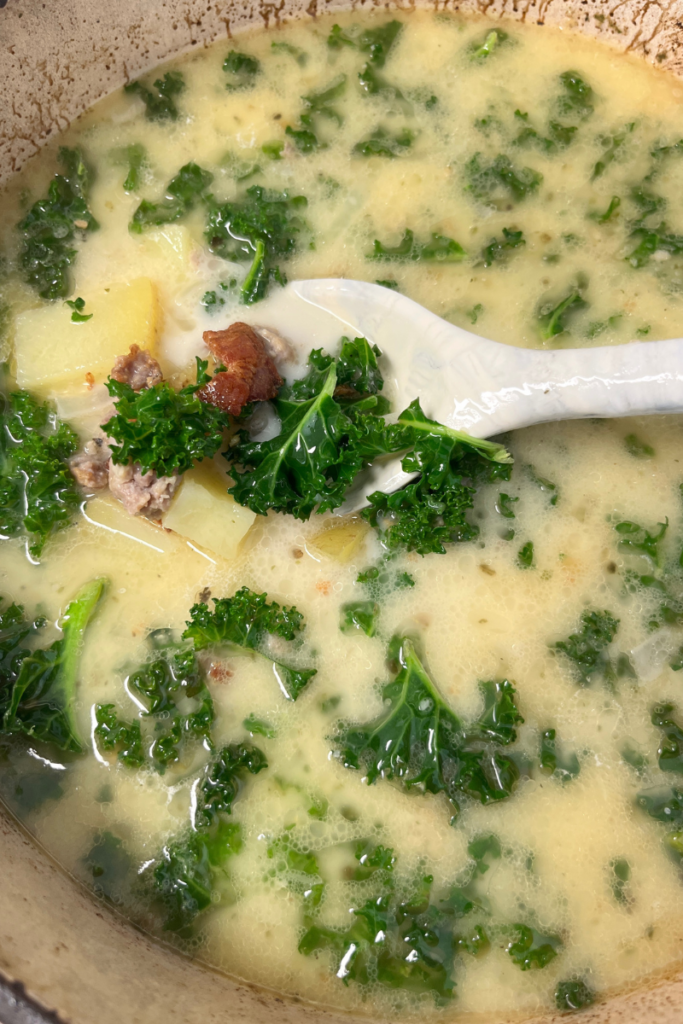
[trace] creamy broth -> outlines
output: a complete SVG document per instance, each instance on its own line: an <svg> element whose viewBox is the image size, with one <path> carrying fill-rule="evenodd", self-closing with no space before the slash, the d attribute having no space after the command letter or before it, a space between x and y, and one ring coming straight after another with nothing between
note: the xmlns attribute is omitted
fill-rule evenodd
<svg viewBox="0 0 683 1024"><path fill-rule="evenodd" d="M250 516L236 542L129 515L107 491L85 499L74 520L30 560L22 537L1 542L2 593L47 620L40 646L60 637L56 624L80 586L99 575L109 581L83 647L75 714L86 753L72 756L20 737L0 737L0 792L5 802L62 866L142 927L232 975L298 998L387 1018L520 1014L552 1009L562 982L579 982L601 997L678 966L683 933L680 836L636 804L639 795L676 787L677 774L662 770L657 751L667 727L651 724L652 706L679 700L683 616L681 418L545 424L504 439L515 460L511 475L479 484L469 519L480 533L440 554L399 553L384 563L380 536L361 518ZM208 251L202 202L173 223L131 234L129 224L142 199L157 203L179 168L191 160L211 172L217 201L234 200L255 184L308 197L295 255L280 261L289 279L332 276L388 281L438 314L496 340L522 346L592 345L678 336L682 323L683 241L679 236L681 84L641 63L560 31L419 13L408 16L383 65L369 64L355 28L386 25L388 18L342 16L336 23L349 42L330 48L331 19L252 34L185 57L173 65L186 81L176 121L150 122L139 95L120 92L101 102L60 137L59 145L80 146L95 174L88 203L100 226L79 243L69 293L93 319L78 326L62 302L42 303L21 276L16 223L46 190L56 168L56 143L28 166L0 201L4 354L19 385L53 402L85 441L107 414L106 358L72 355L74 333L117 355L148 337L167 377L179 386L193 378L192 359L207 356L201 333L240 320L278 330L303 357L281 363L283 377L297 376L311 347L337 354L342 326L273 281L262 303L239 303L246 267ZM225 654L202 661L215 711L213 747L250 742L264 753L268 768L244 777L230 816L243 845L215 875L210 903L187 928L171 928L150 888L164 852L196 822L198 781L211 755L205 743L188 743L165 772L127 767L96 738L96 706L111 703L122 722L140 721L147 746L155 728L129 681L132 672L163 651L166 630L179 638L195 601L231 596L244 585L304 614L305 626L296 664L317 669L296 701L288 700L270 660ZM519 776L508 798L485 804L465 795L457 813L444 794L409 792L396 781L368 781L332 754L341 722L366 723L382 715L388 641L399 632L418 634L430 676L450 707L467 724L483 714L482 681L511 681L522 720L508 749ZM315 949L314 930L344 936L367 900L415 906L426 876L440 942L448 931L454 992L384 980L368 953L368 974L355 977L330 940ZM586 675L562 647L591 613L610 613L615 624ZM285 128L304 131L302 98L343 79L346 87L312 123L322 148L302 154ZM408 229L423 248L437 235L455 260L368 259L375 243L396 247ZM340 629L345 605L363 599L379 604L376 634ZM246 87L227 92L223 61L231 48L260 61ZM354 145L373 136L405 140L393 157L351 155ZM513 948L518 924L534 930L535 969L521 970ZM131 145L145 145L138 187L124 191ZM506 156L516 177L483 178L472 171L476 153L481 170ZM214 469L191 470L175 502L209 471L227 488L219 454ZM443 918L454 886L474 905L465 914ZM593 90L579 102L558 76L571 71ZM379 846L394 853L392 866L363 871ZM366 63L381 80L368 96L356 82ZM375 588L357 578L371 566L383 567Z"/></svg>

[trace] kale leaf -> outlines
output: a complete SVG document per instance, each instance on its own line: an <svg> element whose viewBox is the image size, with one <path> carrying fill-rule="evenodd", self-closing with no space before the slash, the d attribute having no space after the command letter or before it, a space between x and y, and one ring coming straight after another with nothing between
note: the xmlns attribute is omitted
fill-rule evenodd
<svg viewBox="0 0 683 1024"><path fill-rule="evenodd" d="M77 231L82 239L87 231L96 230L99 226L88 207L91 173L80 150L60 147L59 159L64 166L64 173L55 175L50 184L46 198L36 201L18 226L22 241L19 259L21 269L28 284L35 288L42 298L53 300L66 297L71 291L68 269L75 260L78 251L74 246Z"/></svg>
<svg viewBox="0 0 683 1024"><path fill-rule="evenodd" d="M577 1011L592 1005L595 999L595 993L584 980L579 978L563 981L558 984L555 991L555 1004L560 1011Z"/></svg>
<svg viewBox="0 0 683 1024"><path fill-rule="evenodd" d="M153 84L156 94L149 88L137 80L124 85L124 93L138 95L145 105L145 112L147 119L154 121L177 120L179 116L179 112L175 102L175 97L181 94L186 87L184 78L181 72L173 71L164 74L162 78L155 80Z"/></svg>
<svg viewBox="0 0 683 1024"><path fill-rule="evenodd" d="M129 226L132 232L139 234L147 227L162 225L174 222L186 215L196 204L197 200L202 196L213 180L213 175L192 161L183 166L168 184L164 198L157 203L143 200L135 211Z"/></svg>
<svg viewBox="0 0 683 1024"><path fill-rule="evenodd" d="M352 150L353 155L366 157L379 156L391 159L398 157L411 147L415 137L415 133L406 127L400 130L397 135L392 135L379 125L371 134L357 143Z"/></svg>
<svg viewBox="0 0 683 1024"><path fill-rule="evenodd" d="M672 716L676 706L670 703L656 704L652 711L651 718L652 724L663 731L658 750L658 764L662 771L683 774L683 729Z"/></svg>
<svg viewBox="0 0 683 1024"><path fill-rule="evenodd" d="M208 218L205 233L210 249L224 259L239 262L250 261L250 267L241 288L241 298L244 303L250 304L264 298L271 280L284 285L285 280L275 260L292 256L297 249L297 237L306 226L298 212L308 205L305 196L291 196L286 192L280 193L255 185L249 188L241 200L221 203L210 197L208 201Z"/></svg>
<svg viewBox="0 0 683 1024"><path fill-rule="evenodd" d="M664 538L668 527L668 517L665 522L656 524L659 528L656 533L651 533L643 527L633 521L622 521L614 525L614 530L619 536L618 546L620 551L641 556L647 559L654 570L661 568L662 560L660 545Z"/></svg>
<svg viewBox="0 0 683 1024"><path fill-rule="evenodd" d="M578 128L574 126L565 126L555 121L549 121L547 136L543 136L529 124L529 114L516 110L514 115L516 120L522 123L521 129L514 141L514 145L521 146L534 145L542 151L549 155L554 154L563 149L571 143Z"/></svg>
<svg viewBox="0 0 683 1024"><path fill-rule="evenodd" d="M431 552L445 553L444 543L474 539L478 534L478 528L467 521L466 513L472 507L477 481L496 478L509 479L511 457L502 445L492 441L483 441L437 423L424 415L417 399L399 417L396 425L390 429L386 444L387 450L411 449L402 461L403 471L422 473L417 481L392 494L377 491L368 496L369 507L362 511L363 517L382 532L382 543L390 550L405 548L424 555Z"/></svg>
<svg viewBox="0 0 683 1024"><path fill-rule="evenodd" d="M327 86L321 90L310 93L302 97L305 107L299 119L300 126L297 130L288 125L284 132L291 137L298 150L303 153L309 153L321 148L325 148L326 144L320 140L316 133L318 121L320 118L335 122L340 127L343 123L343 117L332 103L342 96L346 88L346 75L340 75Z"/></svg>
<svg viewBox="0 0 683 1024"><path fill-rule="evenodd" d="M466 256L466 252L459 243L452 239L433 232L430 241L423 243L415 241L413 232L407 228L400 243L394 247L386 246L376 239L373 245L373 251L365 258L381 261L443 262L453 263L462 261Z"/></svg>
<svg viewBox="0 0 683 1024"><path fill-rule="evenodd" d="M24 642L35 640L45 623L45 618L38 617L31 621L25 618L23 606L12 603L3 610L1 606L4 601L0 600L0 723L10 703L14 685L19 675L23 661L30 654L30 650L24 647Z"/></svg>
<svg viewBox="0 0 683 1024"><path fill-rule="evenodd" d="M272 508L306 521L313 512L331 511L342 503L347 489L359 471L377 455L388 451L388 436L383 419L375 414L386 410L386 404L378 394L384 384L376 361L379 350L370 346L365 339L345 340L336 360L315 349L308 358L309 372L305 377L281 389L273 404L281 425L280 433L268 441L251 441L243 430L226 454L235 484L230 490L236 501L263 516Z"/></svg>
<svg viewBox="0 0 683 1024"><path fill-rule="evenodd" d="M139 768L144 764L146 759L142 743L142 735L139 721L128 723L121 722L117 715L115 705L111 703L95 705L95 725L94 736L100 749L107 752L117 752L118 760L128 768Z"/></svg>
<svg viewBox="0 0 683 1024"><path fill-rule="evenodd" d="M84 748L76 723L75 706L80 661L85 631L105 588L105 579L95 579L84 586L68 606L60 624L62 636L46 649L38 649L23 657L6 706L2 729L6 733L22 733L36 740L51 744L64 751L81 753Z"/></svg>
<svg viewBox="0 0 683 1024"><path fill-rule="evenodd" d="M240 852L242 845L241 829L239 824L224 820L232 811L232 805L247 774L255 775L267 767L267 761L259 748L246 744L224 747L205 768L202 780L196 790L197 803L192 830L165 845L154 868L152 888L164 911L166 930L187 934L197 916L218 901L228 878L227 866L230 858Z"/></svg>
<svg viewBox="0 0 683 1024"><path fill-rule="evenodd" d="M347 602L340 607L340 630L346 634L352 634L359 630L370 637L374 637L377 631L380 607L377 602L370 600Z"/></svg>
<svg viewBox="0 0 683 1024"><path fill-rule="evenodd" d="M430 678L412 640L407 637L399 637L392 643L398 666L397 677L383 688L383 699L391 704L376 720L365 724L342 723L334 739L335 754L346 768L362 770L369 785L380 779L398 779L405 788L447 796L456 815L459 808L458 800L462 795L477 798L484 804L508 798L519 775L516 763L496 749L516 739L516 724L522 720L513 701L514 689L509 682L480 684L487 705L480 719L467 728L447 705Z"/></svg>
<svg viewBox="0 0 683 1024"><path fill-rule="evenodd" d="M581 628L579 632L570 635L567 640L557 642L552 646L566 655L573 663L581 683L587 686L595 675L609 673L610 660L605 650L613 641L620 623L609 612L585 611L581 617Z"/></svg>
<svg viewBox="0 0 683 1024"><path fill-rule="evenodd" d="M560 115L567 117L576 117L584 119L592 115L594 111L594 93L592 87L575 71L570 70L561 74L559 78L562 92L557 102L557 107Z"/></svg>
<svg viewBox="0 0 683 1024"><path fill-rule="evenodd" d="M223 63L223 69L227 76L226 87L229 91L240 91L253 87L255 80L261 69L259 61L253 57L235 50L231 50Z"/></svg>
<svg viewBox="0 0 683 1024"><path fill-rule="evenodd" d="M143 170L147 167L147 156L145 148L139 143L129 145L124 151L128 165L128 171L123 183L123 187L126 192L132 192L137 191L141 183L142 175Z"/></svg>
<svg viewBox="0 0 683 1024"><path fill-rule="evenodd" d="M360 32L353 26L348 32L343 31L339 25L334 25L327 40L327 44L330 49L338 50L345 46L357 49L362 53L368 54L370 62L377 67L383 67L390 51L403 27L402 23L397 20L393 20L375 28L366 29Z"/></svg>
<svg viewBox="0 0 683 1024"><path fill-rule="evenodd" d="M549 340L567 331L568 320L576 313L587 308L588 304L582 296L580 288L576 287L571 289L567 295L558 303L554 305L552 302L543 304L539 307L537 316L540 326L542 340Z"/></svg>
<svg viewBox="0 0 683 1024"><path fill-rule="evenodd" d="M553 776L563 782L569 781L580 773L580 766L578 758L574 752L564 755L559 751L555 729L548 729L541 732L540 768L542 772L547 775Z"/></svg>
<svg viewBox="0 0 683 1024"><path fill-rule="evenodd" d="M466 185L465 189L482 202L494 208L499 208L511 202L517 203L527 198L537 190L543 179L543 175L527 167L517 169L507 156L500 154L487 164L482 162L481 155L477 152L465 166Z"/></svg>
<svg viewBox="0 0 683 1024"><path fill-rule="evenodd" d="M541 969L548 965L558 954L558 950L563 945L558 937L540 933L536 929L523 924L513 924L511 928L512 936L506 947L508 954L516 965L523 971L534 968Z"/></svg>
<svg viewBox="0 0 683 1024"><path fill-rule="evenodd" d="M29 553L34 561L39 558L46 542L58 531L68 526L81 501L68 466L68 458L78 450L78 437L71 428L57 419L47 403L38 403L27 391L15 391L7 398L0 392L0 535L6 538L24 533L29 535Z"/></svg>
<svg viewBox="0 0 683 1024"><path fill-rule="evenodd" d="M656 228L651 228L640 226L634 229L629 236L630 241L637 243L635 247L626 257L627 261L635 268L641 268L648 265L653 254L659 251L667 252L671 255L680 255L683 251L683 235L677 235L667 230L666 225L662 223Z"/></svg>
<svg viewBox="0 0 683 1024"><path fill-rule="evenodd" d="M213 613L205 603L194 604L182 639L192 640L196 652L214 646L240 653L247 651L258 654L271 661L278 684L287 699L296 700L306 685L317 672L316 668L299 668L287 663L279 653L271 653L272 638L292 643L304 629L303 616L293 607L281 606L276 602L268 602L266 593L258 594L243 586L232 598L215 599Z"/></svg>
<svg viewBox="0 0 683 1024"><path fill-rule="evenodd" d="M488 267L497 262L504 262L508 257L511 251L516 249L526 244L522 231L503 228L503 239L493 237L488 245L482 250L482 258L484 266Z"/></svg>
<svg viewBox="0 0 683 1024"><path fill-rule="evenodd" d="M498 29L489 31L480 41L473 42L470 46L470 55L473 61L481 61L488 57L497 50L504 43L509 39L508 34Z"/></svg>
<svg viewBox="0 0 683 1024"><path fill-rule="evenodd" d="M103 429L116 444L111 443L112 459L115 464L139 463L143 471L154 470L159 476L185 472L197 461L212 457L222 445L224 431L230 422L228 415L212 405L201 401L195 393L211 379L207 371L208 362L197 358L197 379L195 385L188 385L177 392L166 380L136 393L129 384L110 379L106 385L116 405L116 415L103 425Z"/></svg>

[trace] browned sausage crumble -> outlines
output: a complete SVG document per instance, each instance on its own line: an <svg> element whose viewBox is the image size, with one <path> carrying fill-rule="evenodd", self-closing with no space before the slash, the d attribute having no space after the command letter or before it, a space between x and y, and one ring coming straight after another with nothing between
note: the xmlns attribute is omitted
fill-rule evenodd
<svg viewBox="0 0 683 1024"><path fill-rule="evenodd" d="M273 361L268 353L263 339L248 324L237 322L225 330L204 332L203 339L217 362L225 366L225 371L219 372L197 393L200 400L213 405L235 416L239 415L246 404L253 401L265 401L275 397L283 382Z"/></svg>

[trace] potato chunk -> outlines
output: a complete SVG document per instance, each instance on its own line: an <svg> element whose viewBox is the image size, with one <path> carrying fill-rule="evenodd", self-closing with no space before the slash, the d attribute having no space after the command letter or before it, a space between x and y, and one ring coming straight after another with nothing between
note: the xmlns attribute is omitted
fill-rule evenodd
<svg viewBox="0 0 683 1024"><path fill-rule="evenodd" d="M309 543L310 547L319 553L328 558L344 564L350 561L359 551L370 529L369 525L357 515L348 515L335 519L324 529L313 537Z"/></svg>
<svg viewBox="0 0 683 1024"><path fill-rule="evenodd" d="M162 521L165 528L172 530L210 552L227 560L234 560L237 556L239 545L256 518L256 513L240 505L227 492L227 482L209 460L186 473L179 490Z"/></svg>
<svg viewBox="0 0 683 1024"><path fill-rule="evenodd" d="M155 288L148 278L138 278L127 284L118 284L82 296L86 301L85 314L92 313L92 318L84 323L72 323L71 309L61 301L22 313L17 317L15 335L15 350L17 369L17 382L20 387L36 391L63 390L84 382L86 373L91 373L96 382L104 380L112 367L116 356L124 354L133 343L154 353L156 349L159 313Z"/></svg>

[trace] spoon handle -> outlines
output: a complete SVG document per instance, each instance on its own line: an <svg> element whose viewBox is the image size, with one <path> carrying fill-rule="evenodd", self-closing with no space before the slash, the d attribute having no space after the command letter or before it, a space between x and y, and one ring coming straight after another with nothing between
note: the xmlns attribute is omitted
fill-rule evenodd
<svg viewBox="0 0 683 1024"><path fill-rule="evenodd" d="M461 352L441 368L443 387L451 390L453 400L447 413L448 424L481 437L538 423L569 419L619 417L644 414L683 412L683 340L676 339L587 349L534 350L513 348L481 339L481 351Z"/></svg>

